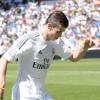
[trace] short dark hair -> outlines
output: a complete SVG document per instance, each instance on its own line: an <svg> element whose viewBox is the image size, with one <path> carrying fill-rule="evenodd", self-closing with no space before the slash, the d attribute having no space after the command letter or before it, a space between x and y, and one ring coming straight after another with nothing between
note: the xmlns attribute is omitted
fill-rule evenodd
<svg viewBox="0 0 100 100"><path fill-rule="evenodd" d="M49 15L49 16L46 21L46 25L47 23L51 23L56 27L60 25L66 28L68 27L69 23L69 22L65 14L61 11L55 11L53 12Z"/></svg>

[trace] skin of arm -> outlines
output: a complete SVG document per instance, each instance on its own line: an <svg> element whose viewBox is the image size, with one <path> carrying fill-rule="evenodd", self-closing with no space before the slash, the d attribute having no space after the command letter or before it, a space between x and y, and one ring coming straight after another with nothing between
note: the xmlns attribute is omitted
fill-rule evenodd
<svg viewBox="0 0 100 100"><path fill-rule="evenodd" d="M95 45L95 44L92 39L86 39L83 44L83 47L79 49L76 49L71 55L69 59L70 60L73 62L75 62L79 60L84 57L84 56L89 48L90 48Z"/></svg>
<svg viewBox="0 0 100 100"><path fill-rule="evenodd" d="M4 90L6 77L6 73L8 61L6 58L2 57L1 56L0 63L0 100L3 100Z"/></svg>

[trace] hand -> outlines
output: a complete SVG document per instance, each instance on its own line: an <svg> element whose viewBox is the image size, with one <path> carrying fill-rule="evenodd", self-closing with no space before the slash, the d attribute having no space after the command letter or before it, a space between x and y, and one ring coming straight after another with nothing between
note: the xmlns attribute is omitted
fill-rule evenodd
<svg viewBox="0 0 100 100"><path fill-rule="evenodd" d="M91 39L87 39L84 41L83 48L86 49L93 47L95 44L93 40Z"/></svg>
<svg viewBox="0 0 100 100"><path fill-rule="evenodd" d="M0 100L3 100L3 95L1 98L0 96Z"/></svg>
<svg viewBox="0 0 100 100"><path fill-rule="evenodd" d="M4 100L3 99L4 90L0 88L0 100Z"/></svg>

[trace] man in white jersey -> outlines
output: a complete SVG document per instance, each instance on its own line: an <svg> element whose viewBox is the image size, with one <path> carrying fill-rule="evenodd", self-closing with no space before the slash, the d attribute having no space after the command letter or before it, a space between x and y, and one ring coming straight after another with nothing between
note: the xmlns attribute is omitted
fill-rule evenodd
<svg viewBox="0 0 100 100"><path fill-rule="evenodd" d="M48 68L52 61L54 56L57 55L58 55L63 58L68 59L69 59L72 61L77 61L84 56L84 55L88 49L89 48L94 45L92 41L93 40L85 40L83 47L77 50L76 51L74 47L73 49L67 39L66 43L65 44L63 37L61 37L62 33L68 26L68 21L66 17L63 12L59 11L54 11L56 12L51 13L47 19L45 24L41 30L35 31L32 33L23 35L18 39L17 39L8 51L1 57L0 64L0 94L1 100L3 100L4 89L5 85L6 75L7 66L8 62L11 62L17 59L18 59L18 76L16 81L12 89L12 100L53 100L47 93L44 89L44 82L46 77L47 71Z"/></svg>

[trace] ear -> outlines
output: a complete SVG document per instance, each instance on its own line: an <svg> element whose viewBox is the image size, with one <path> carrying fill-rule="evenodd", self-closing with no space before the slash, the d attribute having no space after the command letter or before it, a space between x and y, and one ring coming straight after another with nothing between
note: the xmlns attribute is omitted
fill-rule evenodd
<svg viewBox="0 0 100 100"><path fill-rule="evenodd" d="M46 24L48 25L48 29L51 30L52 30L53 26L51 23Z"/></svg>

